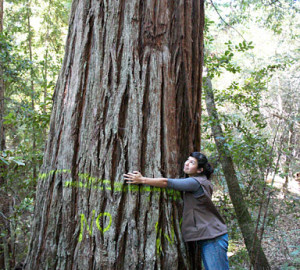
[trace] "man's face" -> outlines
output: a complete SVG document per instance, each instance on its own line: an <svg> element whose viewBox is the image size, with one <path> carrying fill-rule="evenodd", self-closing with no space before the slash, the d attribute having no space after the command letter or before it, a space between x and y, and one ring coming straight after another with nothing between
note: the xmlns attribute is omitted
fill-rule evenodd
<svg viewBox="0 0 300 270"><path fill-rule="evenodd" d="M199 169L198 168L198 163L196 158L190 156L187 160L184 165L184 172L190 176L193 176L198 174L202 171Z"/></svg>

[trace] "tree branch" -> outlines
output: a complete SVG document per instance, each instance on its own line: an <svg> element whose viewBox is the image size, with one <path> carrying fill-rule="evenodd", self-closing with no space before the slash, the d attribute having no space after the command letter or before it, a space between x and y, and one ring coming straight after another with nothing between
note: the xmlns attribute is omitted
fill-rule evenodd
<svg viewBox="0 0 300 270"><path fill-rule="evenodd" d="M211 3L213 7L219 16L220 18L225 24L226 25L234 30L241 36L244 41L245 39L241 33L236 29L225 21L217 9L212 0L210 0Z"/></svg>

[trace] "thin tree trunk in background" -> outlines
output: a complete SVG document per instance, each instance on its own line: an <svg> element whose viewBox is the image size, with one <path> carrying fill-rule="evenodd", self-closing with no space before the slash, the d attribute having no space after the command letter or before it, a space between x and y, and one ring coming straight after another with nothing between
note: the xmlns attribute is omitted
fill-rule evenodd
<svg viewBox="0 0 300 270"><path fill-rule="evenodd" d="M297 116L292 114L298 110L294 110L293 102L291 103L286 101L286 105L284 107L287 115L288 123L288 127L286 143L287 153L285 154L286 158L285 165L284 163L285 182L283 186L285 192L289 191L288 190L289 176L294 176L291 172L291 163L293 159L293 151L295 147L296 132L295 131L295 116ZM289 85L289 91L292 92L293 90L291 85Z"/></svg>
<svg viewBox="0 0 300 270"><path fill-rule="evenodd" d="M34 116L35 108L35 96L34 81L34 77L33 62L32 43L32 39L31 20L30 22L31 16L31 5L30 7L31 2L29 1L27 5L27 24L28 38L28 42L29 58L31 63L30 74L30 79L31 97L31 101L32 113ZM33 179L37 179L36 157L35 159L36 141L36 133L34 120L33 118L32 125L32 154L33 152L32 162L31 167L32 165L32 170L33 176L32 174Z"/></svg>
<svg viewBox="0 0 300 270"><path fill-rule="evenodd" d="M1 186L0 193L0 213L1 211L0 220L0 245L3 249L0 253L0 269L10 270L9 246L8 238L9 232L9 220L6 218L9 214L9 204L8 197L6 193L6 183L5 174L6 166L4 162L0 161L0 188ZM4 70L3 69L3 64L0 59L0 156L5 149L5 135L3 123L4 111L4 101L5 87L3 75ZM4 8L4 4L3 0L0 0L0 34L3 35L3 22ZM0 49L2 53L3 51L2 44Z"/></svg>
<svg viewBox="0 0 300 270"><path fill-rule="evenodd" d="M4 232L3 236L1 237L3 240L2 244L3 248L4 264L5 270L10 270L10 264L9 247L9 243L8 238L6 233Z"/></svg>
<svg viewBox="0 0 300 270"><path fill-rule="evenodd" d="M3 151L5 148L5 136L3 124L4 110L4 100L5 88L3 74L3 65L1 61L0 63L0 151ZM3 32L3 21L4 7L3 0L0 0L0 32L1 36ZM2 48L0 48L1 50L2 52Z"/></svg>
<svg viewBox="0 0 300 270"><path fill-rule="evenodd" d="M226 147L223 134L215 105L213 92L210 78L206 78L204 88L206 99L206 105L208 114L212 122L211 127L216 144L225 178L228 186L230 196L234 207L238 222L240 228L248 251L251 262L255 270L260 269L271 269L267 259L262 249L261 244L255 233L255 225L249 213L240 188L229 149Z"/></svg>
<svg viewBox="0 0 300 270"><path fill-rule="evenodd" d="M45 45L44 66L43 80L44 86L44 95L43 99L44 105L43 112L45 116L47 112L47 105L46 107L47 102L48 90L48 67L49 61L48 63L49 51L49 38L50 32L49 27L49 23L47 23L46 34L45 41ZM52 2L53 1L49 0L48 3L48 14L50 14L51 10L50 11ZM47 132L46 127L43 131L43 134L46 141L46 136Z"/></svg>
<svg viewBox="0 0 300 270"><path fill-rule="evenodd" d="M44 58L44 77L44 95L43 99L44 105L43 110L43 114L46 115L47 111L47 105L46 107L47 101L48 92L47 94L48 86L48 41L46 41L47 45L46 46L46 50ZM43 131L43 137L46 141L46 136L47 132L46 127ZM47 37L48 35L50 33L47 33Z"/></svg>
<svg viewBox="0 0 300 270"><path fill-rule="evenodd" d="M288 154L286 155L286 159L284 168L285 178L284 189L287 191L289 180L289 176L291 175L290 171L290 167L293 154L293 150L295 147L294 141L295 141L294 122L294 120L291 121L288 126L289 131L288 136L288 148L287 146Z"/></svg>
<svg viewBox="0 0 300 270"><path fill-rule="evenodd" d="M44 93L43 101L45 105L47 101L47 94L48 78L48 41L47 43L46 50L44 60L45 61L44 68L44 92L43 95ZM43 111L44 114L46 114L46 106L44 106Z"/></svg>
<svg viewBox="0 0 300 270"><path fill-rule="evenodd" d="M10 261L12 266L14 266L16 263L16 231L15 220L13 219L12 218L9 222L10 241ZM10 217L14 217L14 200L15 199L11 198L9 208L9 215Z"/></svg>
<svg viewBox="0 0 300 270"><path fill-rule="evenodd" d="M53 98L54 102L49 134L37 190L34 220L32 226L32 235L25 269L192 269L180 231L180 210L177 192L144 186L127 186L123 180L123 173L138 170L150 177L176 177L182 175L183 162L190 152L199 148L200 141L201 83L204 12L203 1L192 0L184 1L150 0L92 1L74 0L72 7L64 61Z"/></svg>

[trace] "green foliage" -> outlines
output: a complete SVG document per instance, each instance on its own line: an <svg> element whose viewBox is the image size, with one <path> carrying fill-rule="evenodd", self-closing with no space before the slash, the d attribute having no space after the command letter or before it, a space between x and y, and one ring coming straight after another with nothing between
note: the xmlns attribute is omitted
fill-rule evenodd
<svg viewBox="0 0 300 270"><path fill-rule="evenodd" d="M12 230L8 236L8 240L15 243L7 243L15 248L10 255L21 262L26 254L26 245L29 239L29 224L33 210L33 206L38 169L41 165L47 133L49 126L52 103L51 98L62 62L64 50L64 41L67 30L68 17L71 1L35 1L13 0L5 2L3 33L0 34L0 58L5 89L5 108L3 120L5 129L6 149L0 153L0 164L2 181L0 198L14 201L13 210L9 212L8 220ZM7 194L7 198L2 194Z"/></svg>
<svg viewBox="0 0 300 270"><path fill-rule="evenodd" d="M248 253L246 249L247 248L239 248L231 241L230 240L228 252L234 252L234 255L229 257L229 262L230 266L235 266L230 268L234 269L245 270L249 269L249 265L250 266Z"/></svg>
<svg viewBox="0 0 300 270"><path fill-rule="evenodd" d="M260 202L260 195L264 185L264 174L267 169L275 171L274 157L279 154L285 157L281 160L279 171L284 178L300 170L296 157L300 156L296 148L299 136L290 141L290 133L298 131L300 97L295 90L299 88L299 51L295 45L300 33L295 30L298 22L299 1L264 1L252 0L250 1L207 1L207 16L205 20L205 65L207 69L207 76L214 80L214 93L226 144L233 158L241 186L246 197L249 208L255 212ZM0 59L5 87L5 103L4 122L6 137L6 150L0 153L1 177L5 180L0 189L15 200L14 210L9 219L15 231L16 242L20 250L17 260L22 260L26 251L24 242L28 241L29 235L28 225L33 209L37 170L41 163L50 117L52 103L51 98L61 64L71 1L67 0L41 1L5 0L4 31L0 35ZM222 171L218 166L218 156L210 132L213 121L203 114L203 135L202 148L210 155L215 167L215 173L218 177L217 184L221 185L224 192L216 197L218 206L230 228L231 239L236 240L241 238L233 209L228 196ZM229 259L238 269L247 269L248 256L246 249L238 249L232 241L228 247L237 253ZM298 263L299 247L290 253L294 264L286 263L283 269L294 269ZM286 200L287 209L291 214L295 206L295 200ZM276 215L268 217L268 225L276 224ZM264 29L262 39L260 35L259 29ZM159 239L157 246L158 253L161 244ZM7 231L0 230L0 233L7 235ZM275 46L277 51L271 52ZM285 162L290 158L290 163Z"/></svg>
<svg viewBox="0 0 300 270"><path fill-rule="evenodd" d="M6 165L11 165L9 164L14 163L20 166L25 166L25 164L23 160L19 157L13 156L13 152L9 151L10 150L5 150L4 152L3 150L0 156L0 160Z"/></svg>
<svg viewBox="0 0 300 270"><path fill-rule="evenodd" d="M245 40L243 42L236 44L238 45L233 45L231 41L230 40L225 44L227 47L223 54L214 54L216 53L208 54L210 53L205 54L205 58L204 63L208 70L208 75L211 79L216 76L220 76L222 72L222 69L224 69L235 74L236 73L241 71L241 69L237 64L233 63L233 59L234 53L235 51L242 52L246 51L252 48L253 48L253 46L251 40L248 44ZM209 36L207 44L208 45L213 42L213 38Z"/></svg>
<svg viewBox="0 0 300 270"><path fill-rule="evenodd" d="M242 171L246 171L256 175L264 166L269 164L270 154L271 150L266 149L268 137L264 135L264 130L267 125L260 111L260 104L262 97L262 92L266 90L266 84L268 80L268 68L262 68L262 69L250 72L243 82L232 81L230 85L226 88L221 90L215 90L215 102L218 107L232 108L229 110L219 113L220 121L223 127L225 144L230 151L232 157L235 163ZM252 43L244 41L234 46L230 40L225 44L227 47L223 54L214 54L205 58L205 63L208 70L207 75L212 78L216 76L220 76L224 70L228 71L234 74L241 71L241 67L236 64L234 66L232 63L235 51L246 51L253 48ZM204 115L204 122L203 126L205 131L210 127L212 119L208 119Z"/></svg>
<svg viewBox="0 0 300 270"><path fill-rule="evenodd" d="M225 145L230 152L247 205L255 220L262 201L266 202L269 192L273 196L278 195L278 189L265 186L266 172L272 172L283 177L291 177L294 173L300 170L299 163L300 154L299 149L299 112L300 97L299 90L299 51L294 41L299 34L295 26L300 22L296 15L299 10L299 4L294 1L275 1L271 5L264 1L208 1L206 13L205 42L205 66L204 83L207 77L212 79L215 102L218 111L219 121L223 130ZM219 166L218 154L209 128L215 123L204 112L202 116L202 150L210 156L217 175L216 185L224 185L224 179L222 170ZM225 218L230 230L230 238L237 242L241 237L230 201L226 196L226 187L223 194L217 196L220 211ZM235 269L248 269L247 264L243 266L243 261L249 261L243 255L247 255L247 250L241 252L235 251L235 255L230 258L231 266L234 265ZM292 213L297 206L294 200L285 199L285 210L297 220L298 215ZM269 211L266 222L268 226L275 226L278 221L278 212ZM290 267L295 265L289 262L285 264ZM279 168L275 165L279 156ZM262 217L258 224L262 225Z"/></svg>
<svg viewBox="0 0 300 270"><path fill-rule="evenodd" d="M43 148L45 143L46 135L50 119L50 112L52 105L51 96L54 90L56 79L58 73L62 62L63 46L63 41L66 31L70 1L48 1L41 3L33 1L20 1L8 1L5 5L5 22L3 34L0 40L2 49L0 55L3 66L5 89L5 111L4 122L6 133L6 142L7 148L11 151L16 151L20 152L26 162L26 170L32 170L29 168L39 167L42 157Z"/></svg>
<svg viewBox="0 0 300 270"><path fill-rule="evenodd" d="M233 26L243 24L241 25L245 25L249 22L249 18L251 18L251 22L259 25L262 27L270 29L274 32L274 34L280 35L286 29L285 24L291 20L295 20L299 11L299 6L298 1L290 0L279 1L259 0L253 0L243 1L237 0L239 1L213 1L214 5L214 8L222 12L223 16L225 14L227 21L228 25ZM224 23L220 23L219 26L224 27ZM253 16L257 14L259 16Z"/></svg>

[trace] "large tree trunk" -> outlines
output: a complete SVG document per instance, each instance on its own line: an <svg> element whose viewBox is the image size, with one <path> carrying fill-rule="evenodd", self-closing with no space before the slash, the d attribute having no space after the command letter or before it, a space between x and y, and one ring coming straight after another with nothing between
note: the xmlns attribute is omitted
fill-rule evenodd
<svg viewBox="0 0 300 270"><path fill-rule="evenodd" d="M199 148L200 140L199 127L200 123L203 25L204 21L203 1L191 0L182 1L152 0L89 1L75 0L72 6L65 56L55 93L49 136L37 190L35 213L32 229L32 237L26 262L26 269L185 269L191 268L181 236L177 193L145 186L128 186L124 183L122 174L136 169L148 176L180 176L183 162L191 150Z"/></svg>
<svg viewBox="0 0 300 270"><path fill-rule="evenodd" d="M223 133L218 116L215 104L211 81L210 78L206 78L206 82L204 87L205 91L207 112L212 122L211 128L216 144L225 178L227 183L232 203L234 207L238 222L240 228L248 251L251 262L255 270L263 269L271 269L264 253L262 249L260 241L257 238L255 231L255 225L249 213L240 188L229 149L226 146Z"/></svg>

